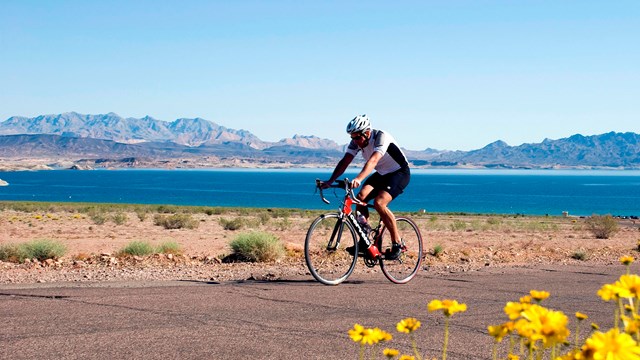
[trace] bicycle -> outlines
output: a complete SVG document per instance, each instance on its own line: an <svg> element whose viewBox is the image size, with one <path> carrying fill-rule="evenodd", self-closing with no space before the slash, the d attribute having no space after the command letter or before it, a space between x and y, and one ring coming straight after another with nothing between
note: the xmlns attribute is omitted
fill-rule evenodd
<svg viewBox="0 0 640 360"><path fill-rule="evenodd" d="M306 236L304 250L306 263L313 277L318 281L326 285L338 285L347 279L354 271L360 251L358 248L360 240L368 245L374 242L362 255L365 265L371 268L379 264L384 275L393 283L402 284L409 282L419 271L424 256L422 239L418 226L410 218L401 216L395 217L402 241L402 253L397 259L386 259L384 254L386 250L392 248L391 236L382 221L368 233L356 219L353 205L362 205L373 209L373 205L362 202L356 198L347 178L337 181L329 187L342 189L346 192L338 212L322 214L312 222ZM324 196L320 180L316 180L316 186L324 203L331 204ZM345 249L352 246L352 254Z"/></svg>

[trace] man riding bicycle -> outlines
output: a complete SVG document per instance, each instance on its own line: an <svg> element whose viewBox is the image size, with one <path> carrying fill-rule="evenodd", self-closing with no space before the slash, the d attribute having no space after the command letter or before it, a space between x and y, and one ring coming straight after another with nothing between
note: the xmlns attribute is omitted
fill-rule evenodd
<svg viewBox="0 0 640 360"><path fill-rule="evenodd" d="M344 173L357 154L361 151L366 163L351 184L352 188L358 188L362 183L362 188L356 198L365 203L373 199L375 208L384 224L390 231L392 246L385 254L385 259L396 259L402 252L400 235L398 231L395 217L388 207L389 203L403 192L410 179L410 172L407 159L393 137L387 132L372 128L367 115L358 115L348 123L346 130L350 135L351 139L344 156L337 164L330 178L320 186L325 189ZM366 206L358 205L357 209L368 221L369 213ZM363 250L367 248L366 244L359 244ZM368 177L375 170L374 174Z"/></svg>

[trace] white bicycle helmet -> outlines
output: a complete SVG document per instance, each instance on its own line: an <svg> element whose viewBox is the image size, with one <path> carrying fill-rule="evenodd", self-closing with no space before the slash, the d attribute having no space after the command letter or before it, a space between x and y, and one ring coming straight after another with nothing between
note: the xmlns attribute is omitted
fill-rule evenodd
<svg viewBox="0 0 640 360"><path fill-rule="evenodd" d="M359 115L357 116L348 123L346 130L347 133L351 134L365 131L366 130L371 128L370 120L366 114L362 114L364 115Z"/></svg>

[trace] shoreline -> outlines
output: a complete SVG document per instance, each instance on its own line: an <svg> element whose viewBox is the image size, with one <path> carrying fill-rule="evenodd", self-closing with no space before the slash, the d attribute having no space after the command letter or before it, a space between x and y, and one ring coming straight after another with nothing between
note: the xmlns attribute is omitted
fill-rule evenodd
<svg viewBox="0 0 640 360"><path fill-rule="evenodd" d="M207 169L280 169L284 170L295 169L333 169L337 162L315 163L272 162L264 160L230 158L226 159L211 159L204 158L154 159L135 158L113 159L78 159L42 158L26 159L0 158L0 172L54 170L119 170L123 169L174 170ZM528 165L510 166L478 165L467 164L451 166L411 165L411 170L446 171L579 171L609 171L613 172L640 171L640 167L629 168L594 166L560 166L551 164L543 166L532 166ZM354 161L349 168L362 167L364 163L360 161Z"/></svg>

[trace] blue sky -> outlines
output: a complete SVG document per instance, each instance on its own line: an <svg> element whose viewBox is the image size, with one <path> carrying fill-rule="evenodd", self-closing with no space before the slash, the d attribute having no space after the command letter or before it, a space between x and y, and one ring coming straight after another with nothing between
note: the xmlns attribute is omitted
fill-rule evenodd
<svg viewBox="0 0 640 360"><path fill-rule="evenodd" d="M592 135L613 131L640 133L640 1L227 1L90 1L0 0L0 122L14 115L32 116L73 111L89 114L116 113L124 117L150 116L167 122L183 117L201 117L231 128L248 130L264 140L275 141L298 134L315 135L345 143L348 137L344 131L347 121L360 112L369 114L375 127L390 131L404 147L415 150L427 149L474 150L498 139L516 145L566 137L577 133Z"/></svg>

